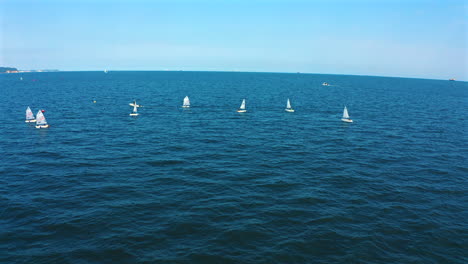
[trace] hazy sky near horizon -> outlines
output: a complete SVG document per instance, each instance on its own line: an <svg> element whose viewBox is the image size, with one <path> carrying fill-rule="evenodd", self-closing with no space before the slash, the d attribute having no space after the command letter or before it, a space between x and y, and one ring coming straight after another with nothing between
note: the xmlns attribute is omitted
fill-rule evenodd
<svg viewBox="0 0 468 264"><path fill-rule="evenodd" d="M468 81L467 33L468 5L464 0L324 0L311 1L299 0L191 1L187 0L135 1L87 0L77 1L37 0L0 0L0 66L9 66L21 69L100 70L189 70L299 72L414 77L437 79L455 78Z"/></svg>

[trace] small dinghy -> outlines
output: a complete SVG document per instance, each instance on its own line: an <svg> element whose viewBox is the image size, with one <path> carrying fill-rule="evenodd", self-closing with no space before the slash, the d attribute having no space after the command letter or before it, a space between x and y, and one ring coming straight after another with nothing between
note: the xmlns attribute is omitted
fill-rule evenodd
<svg viewBox="0 0 468 264"><path fill-rule="evenodd" d="M35 127L40 129L41 128L48 128L49 126L42 111L40 109L36 115L36 125Z"/></svg>
<svg viewBox="0 0 468 264"><path fill-rule="evenodd" d="M190 101L188 96L186 96L183 101L183 106L181 107L186 108L190 108Z"/></svg>
<svg viewBox="0 0 468 264"><path fill-rule="evenodd" d="M290 112L295 112L295 111L291 106L289 98L288 97L287 104L285 111Z"/></svg>
<svg viewBox="0 0 468 264"><path fill-rule="evenodd" d="M139 115L137 111L137 108L141 106L137 104L135 100L134 102L129 104L132 106L133 106L133 112L128 115L133 116L137 116Z"/></svg>
<svg viewBox="0 0 468 264"><path fill-rule="evenodd" d="M25 122L29 123L34 122L36 122L36 120L33 113L28 105L28 108L26 110L26 118Z"/></svg>
<svg viewBox="0 0 468 264"><path fill-rule="evenodd" d="M350 119L346 105L343 112L343 116L341 120L344 122L352 123L354 121Z"/></svg>
<svg viewBox="0 0 468 264"><path fill-rule="evenodd" d="M243 100L240 107L237 111L237 112L242 113L248 112L247 111L245 108L245 99L243 99Z"/></svg>

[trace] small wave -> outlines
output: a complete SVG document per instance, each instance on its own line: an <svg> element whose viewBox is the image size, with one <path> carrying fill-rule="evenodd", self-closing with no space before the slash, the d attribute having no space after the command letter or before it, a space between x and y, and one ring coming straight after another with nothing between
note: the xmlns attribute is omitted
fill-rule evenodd
<svg viewBox="0 0 468 264"><path fill-rule="evenodd" d="M148 161L145 163L151 166L170 166L183 164L186 162L182 160L158 160L154 161Z"/></svg>

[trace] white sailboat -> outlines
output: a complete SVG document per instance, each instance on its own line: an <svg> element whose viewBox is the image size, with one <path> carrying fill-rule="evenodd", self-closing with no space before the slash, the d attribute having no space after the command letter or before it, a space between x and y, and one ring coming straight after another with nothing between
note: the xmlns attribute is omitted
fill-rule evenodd
<svg viewBox="0 0 468 264"><path fill-rule="evenodd" d="M243 99L243 100L240 107L237 111L237 112L242 113L248 112L247 111L245 108L245 99Z"/></svg>
<svg viewBox="0 0 468 264"><path fill-rule="evenodd" d="M36 120L33 113L28 105L28 108L26 110L26 118L25 122L29 122L28 123L32 122L36 122Z"/></svg>
<svg viewBox="0 0 468 264"><path fill-rule="evenodd" d="M133 106L133 112L129 114L131 115L129 116L137 116L139 115L137 111L137 108L141 106L137 104L136 101L136 100L132 103L129 104L132 106Z"/></svg>
<svg viewBox="0 0 468 264"><path fill-rule="evenodd" d="M288 97L287 104L285 111L290 112L295 112L295 111L291 106L289 98Z"/></svg>
<svg viewBox="0 0 468 264"><path fill-rule="evenodd" d="M104 73L108 73L108 70L106 69L105 68Z"/></svg>
<svg viewBox="0 0 468 264"><path fill-rule="evenodd" d="M343 112L343 116L341 120L345 122L351 123L354 121L350 119L346 105Z"/></svg>
<svg viewBox="0 0 468 264"><path fill-rule="evenodd" d="M36 128L48 128L49 126L42 111L40 109L36 115Z"/></svg>
<svg viewBox="0 0 468 264"><path fill-rule="evenodd" d="M186 96L183 101L183 106L181 107L185 108L189 108L190 106L190 101L188 96Z"/></svg>

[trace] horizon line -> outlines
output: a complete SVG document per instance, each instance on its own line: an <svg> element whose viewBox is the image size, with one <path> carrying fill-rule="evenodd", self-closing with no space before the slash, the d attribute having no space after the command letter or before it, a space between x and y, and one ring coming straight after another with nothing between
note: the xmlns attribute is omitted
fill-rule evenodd
<svg viewBox="0 0 468 264"><path fill-rule="evenodd" d="M219 72L242 73L267 73L290 74L305 74L328 75L333 75L356 76L370 77L389 78L397 78L416 79L450 81L450 79L425 78L423 77L405 77L401 76L379 75L357 74L324 73L302 72L299 71L295 72L268 71L254 71L232 70L174 70L165 69L153 70L113 70L105 69L109 72L136 72L140 71L145 72L182 72ZM51 72L104 72L104 70L67 70L51 69L50 73ZM47 72L48 69L30 70L19 70L18 68L19 73L37 73L40 71ZM454 79L454 81L463 82L467 82L466 80L462 80Z"/></svg>

